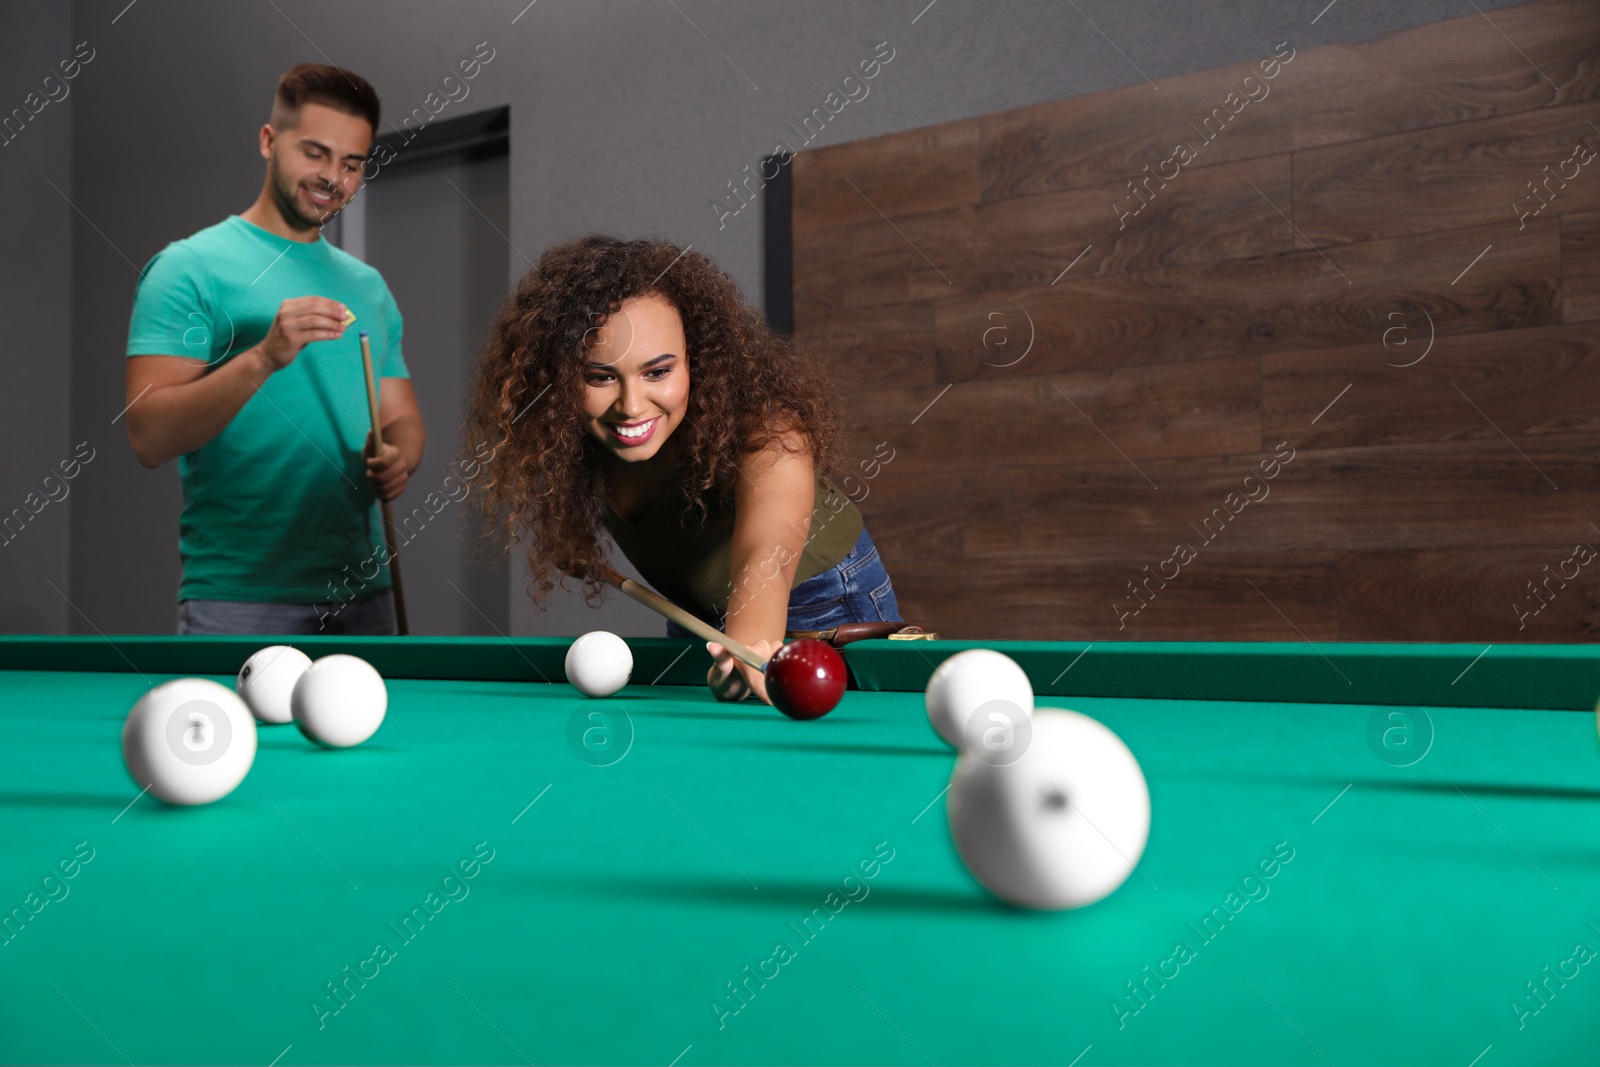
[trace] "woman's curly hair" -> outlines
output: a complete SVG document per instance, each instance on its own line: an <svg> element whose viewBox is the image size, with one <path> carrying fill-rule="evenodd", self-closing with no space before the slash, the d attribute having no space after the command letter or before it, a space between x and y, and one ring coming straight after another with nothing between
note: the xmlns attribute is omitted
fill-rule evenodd
<svg viewBox="0 0 1600 1067"><path fill-rule="evenodd" d="M764 448L790 430L802 430L818 472L832 472L840 423L832 383L824 368L770 328L759 311L744 302L736 284L707 256L660 241L593 234L549 248L521 281L494 320L478 368L466 430L466 452L488 457L479 479L478 508L491 529L504 535L506 552L526 535L532 599L542 607L550 590L566 575L583 579L587 600L596 603L604 586L590 568L608 556L601 540L605 502L601 447L584 429L584 361L601 325L629 299L653 293L672 303L682 320L691 383L686 412L679 426L685 518L730 505L740 457Z"/></svg>

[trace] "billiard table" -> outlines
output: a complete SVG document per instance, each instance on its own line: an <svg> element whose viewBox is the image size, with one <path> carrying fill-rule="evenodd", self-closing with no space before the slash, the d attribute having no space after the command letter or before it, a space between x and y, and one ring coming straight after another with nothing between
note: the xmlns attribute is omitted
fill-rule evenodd
<svg viewBox="0 0 1600 1067"><path fill-rule="evenodd" d="M122 766L118 736L125 712L149 685L179 675L231 678L262 638L1 637L0 1060L38 1062L407 1063L1480 1064L1596 1062L1600 1036L1600 757L1593 706L1600 689L1600 651L1590 647L1392 644L992 643L1026 668L1044 705L1070 706L1114 728L1140 760L1152 794L1153 828L1139 867L1111 897L1079 911L1037 914L998 903L967 874L949 839L942 796L955 759L926 722L920 693L936 663L973 642L867 641L845 649L853 689L827 718L797 723L760 704L718 705L704 688L705 654L696 641L634 640L635 682L613 699L584 699L561 680L565 639L293 638L312 657L340 650L367 658L389 679L389 716L373 740L353 750L317 749L290 726L261 728L254 768L235 793L207 807L171 808L138 793Z"/></svg>

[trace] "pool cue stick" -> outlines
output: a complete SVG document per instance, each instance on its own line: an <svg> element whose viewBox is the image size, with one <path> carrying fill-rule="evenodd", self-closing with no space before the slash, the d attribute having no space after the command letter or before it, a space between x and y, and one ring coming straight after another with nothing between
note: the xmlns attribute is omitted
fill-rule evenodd
<svg viewBox="0 0 1600 1067"><path fill-rule="evenodd" d="M405 635L409 633L400 569L396 552L396 542L391 508L389 500L381 500L381 507L386 545L389 555L388 563L392 581L392 591L396 613L398 635ZM374 449L381 453L383 442L378 409L378 399L368 333L364 330L358 333L363 361Z"/></svg>
<svg viewBox="0 0 1600 1067"><path fill-rule="evenodd" d="M624 576L607 565L597 564L592 567L595 575L649 609L687 629L703 639L720 644L737 659L758 671L764 669L766 660L751 649L717 630L702 620L648 588Z"/></svg>

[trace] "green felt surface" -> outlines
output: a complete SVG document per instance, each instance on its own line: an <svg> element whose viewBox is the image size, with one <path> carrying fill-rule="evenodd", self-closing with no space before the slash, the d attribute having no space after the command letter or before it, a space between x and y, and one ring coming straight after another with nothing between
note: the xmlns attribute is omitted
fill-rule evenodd
<svg viewBox="0 0 1600 1067"><path fill-rule="evenodd" d="M1432 643L1190 642L1002 642L877 640L851 643L843 650L853 689L920 692L941 660L964 649L983 647L1005 652L1025 669L1037 694L1047 695L1592 710L1600 690L1600 647L1589 645L1488 646ZM0 669L205 674L233 674L252 652L269 643L292 643L314 657L335 653L355 654L370 661L386 678L416 678L561 682L569 637L518 638L297 636L293 637L48 636L0 635ZM635 660L634 679L661 685L700 685L705 680L699 640L628 638Z"/></svg>
<svg viewBox="0 0 1600 1067"><path fill-rule="evenodd" d="M1594 710L1600 690L1600 648L1590 645L1493 646L1427 643L1195 642L938 642L874 641L849 645L844 651L857 686L869 690L921 691L936 665L951 654L970 648L991 648L1004 652L1024 668L1037 694L1249 701L1359 703L1392 705Z"/></svg>
<svg viewBox="0 0 1600 1067"><path fill-rule="evenodd" d="M1128 742L1150 780L1154 827L1140 871L1106 901L1077 912L1037 915L1000 906L969 878L950 844L941 797L954 757L927 726L919 693L852 692L830 717L798 724L756 705L719 706L699 687L633 686L611 701L586 701L562 684L392 678L390 718L367 746L336 752L313 748L291 727L263 728L252 774L234 795L208 807L175 810L135 796L117 747L122 716L156 674L1 672L0 908L10 914L81 841L94 851L56 899L0 939L0 1060L23 1062L885 1063L1471 1064L1594 1062L1600 1031L1600 964L1586 963L1519 1020L1511 1005L1583 944L1600 952L1600 746L1592 713L1464 707L1411 708L1412 740L1434 734L1420 761L1398 768L1378 757L1368 705L1084 696L1042 700L1097 716ZM408 942L394 928L484 842L494 854ZM1209 943L1193 929L1277 849L1293 854ZM568 734L596 710L634 739L609 767ZM335 1015L312 1008L381 941L394 953ZM727 986L761 967L781 941L793 953L735 1015ZM1193 956L1142 1005L1127 992L1182 941ZM1235 666L1270 672L1269 662L1233 645ZM830 914L829 893L861 897Z"/></svg>

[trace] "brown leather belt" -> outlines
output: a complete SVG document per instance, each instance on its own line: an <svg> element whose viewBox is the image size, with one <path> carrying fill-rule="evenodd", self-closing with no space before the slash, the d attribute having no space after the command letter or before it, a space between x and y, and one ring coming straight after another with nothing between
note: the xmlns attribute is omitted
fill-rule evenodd
<svg viewBox="0 0 1600 1067"><path fill-rule="evenodd" d="M894 622L861 622L842 624L836 627L813 631L790 631L785 634L788 639L815 639L825 641L837 648L859 640L874 639L905 640L937 640L939 634L928 632L917 626Z"/></svg>

